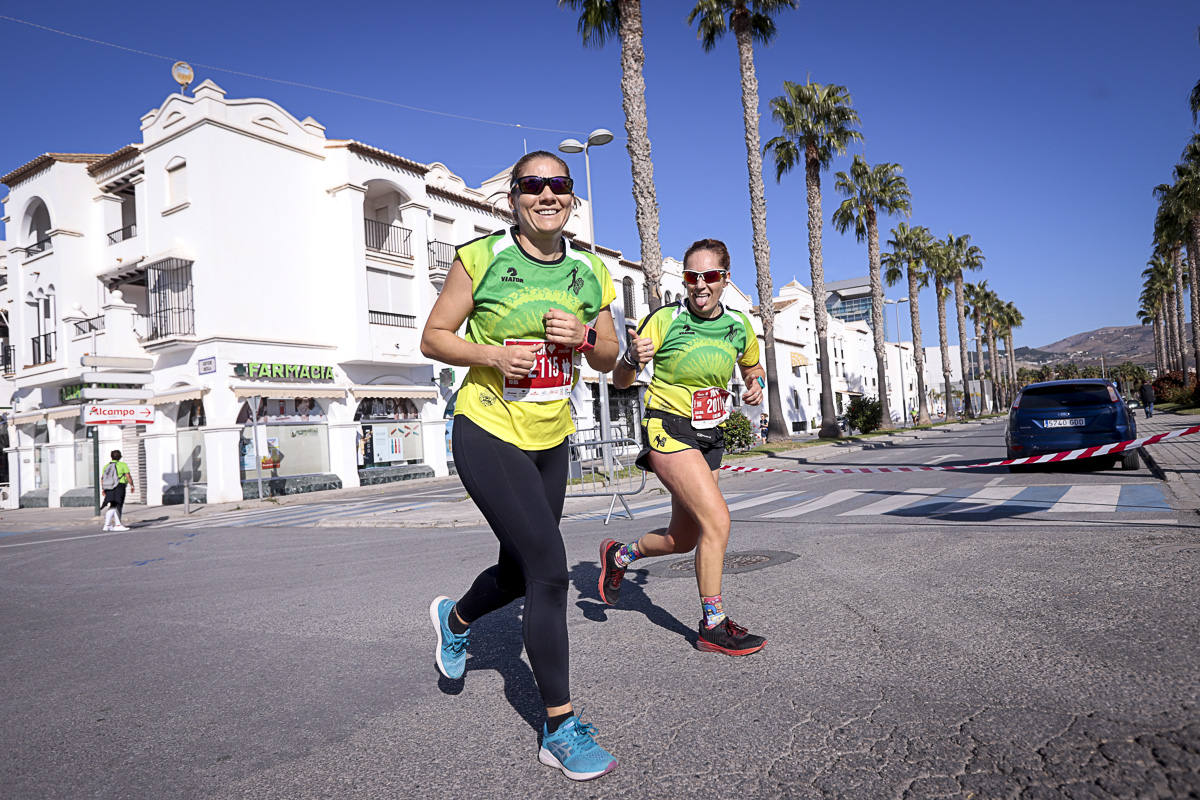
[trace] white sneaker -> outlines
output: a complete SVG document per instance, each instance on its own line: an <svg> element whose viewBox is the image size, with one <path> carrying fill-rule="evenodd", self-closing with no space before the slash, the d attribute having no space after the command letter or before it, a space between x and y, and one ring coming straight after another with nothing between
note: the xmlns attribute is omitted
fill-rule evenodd
<svg viewBox="0 0 1200 800"><path fill-rule="evenodd" d="M116 525L118 526L113 526L111 530L116 531L126 531L131 530L127 527L122 525Z"/></svg>
<svg viewBox="0 0 1200 800"><path fill-rule="evenodd" d="M105 525L102 529L102 531L107 532L112 530L111 526L107 525Z"/></svg>

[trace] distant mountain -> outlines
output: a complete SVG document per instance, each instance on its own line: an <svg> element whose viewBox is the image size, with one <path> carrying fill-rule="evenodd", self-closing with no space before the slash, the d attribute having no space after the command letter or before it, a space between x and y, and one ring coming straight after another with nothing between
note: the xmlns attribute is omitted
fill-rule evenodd
<svg viewBox="0 0 1200 800"><path fill-rule="evenodd" d="M1079 365L1100 363L1102 355L1108 366L1128 361L1145 366L1154 366L1154 343L1152 326L1133 325L1124 326L1106 327L1070 336L1050 344L1035 348L1022 347L1016 349L1016 359L1024 365L1030 366L1071 361ZM1192 326L1188 325L1184 340L1190 342Z"/></svg>

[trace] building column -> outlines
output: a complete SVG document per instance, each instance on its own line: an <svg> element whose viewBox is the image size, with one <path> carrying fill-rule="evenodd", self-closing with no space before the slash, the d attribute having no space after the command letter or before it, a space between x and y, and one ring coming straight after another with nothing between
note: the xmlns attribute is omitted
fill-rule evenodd
<svg viewBox="0 0 1200 800"><path fill-rule="evenodd" d="M355 422L328 423L330 470L340 478L344 489L360 486L357 457L358 449L358 436L361 432L361 425Z"/></svg>
<svg viewBox="0 0 1200 800"><path fill-rule="evenodd" d="M210 425L204 429L205 456L207 461L207 502L211 504L224 502L239 501L243 499L241 484L239 457L239 446L243 426L215 427Z"/></svg>

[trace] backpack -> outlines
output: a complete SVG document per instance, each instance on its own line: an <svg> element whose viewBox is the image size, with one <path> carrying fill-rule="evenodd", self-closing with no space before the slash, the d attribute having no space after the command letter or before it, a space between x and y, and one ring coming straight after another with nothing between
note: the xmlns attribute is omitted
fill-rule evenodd
<svg viewBox="0 0 1200 800"><path fill-rule="evenodd" d="M101 487L105 490L115 489L119 484L119 476L117 462L113 461L106 466L102 475L101 482Z"/></svg>

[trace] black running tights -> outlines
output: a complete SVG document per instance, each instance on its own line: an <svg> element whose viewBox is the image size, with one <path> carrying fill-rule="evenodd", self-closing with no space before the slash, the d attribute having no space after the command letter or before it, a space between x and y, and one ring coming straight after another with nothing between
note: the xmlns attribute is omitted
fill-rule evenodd
<svg viewBox="0 0 1200 800"><path fill-rule="evenodd" d="M569 703L569 653L566 619L568 579L565 548L559 526L564 499L568 466L568 446L565 440L553 449L525 451L488 433L464 415L455 416L452 438L456 467L465 488L483 514L500 543L498 562L481 573L457 604L457 613L468 624L524 595L523 633L524 645L545 706L554 707Z"/></svg>

